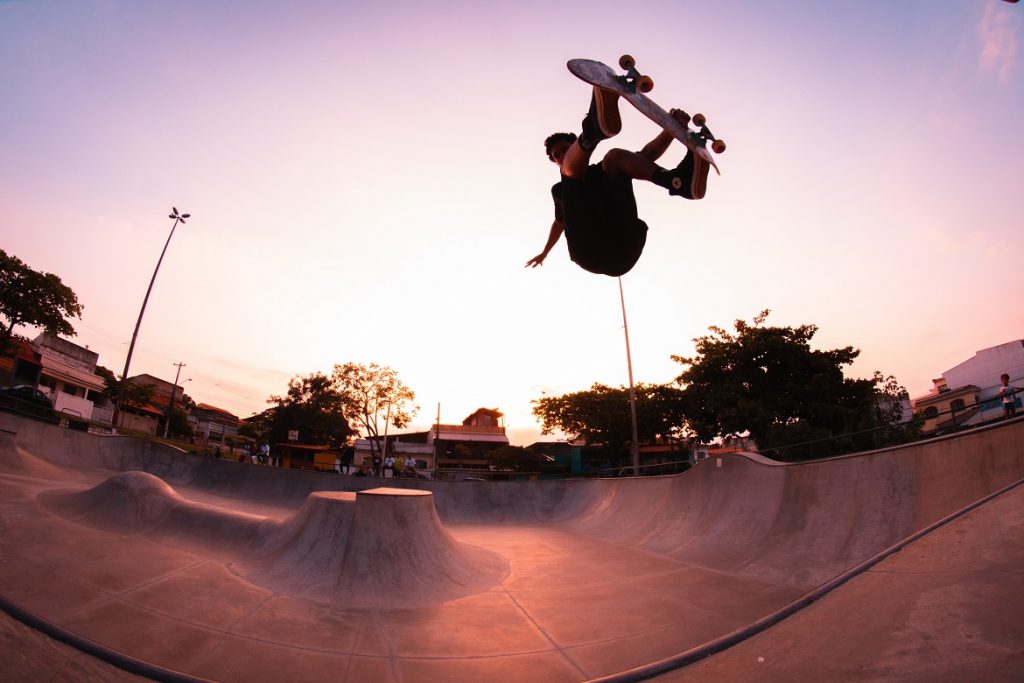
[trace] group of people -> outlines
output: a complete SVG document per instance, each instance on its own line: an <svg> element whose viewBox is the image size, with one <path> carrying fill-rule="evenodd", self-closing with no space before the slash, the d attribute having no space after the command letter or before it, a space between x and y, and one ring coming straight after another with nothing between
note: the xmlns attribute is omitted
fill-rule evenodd
<svg viewBox="0 0 1024 683"><path fill-rule="evenodd" d="M372 476L390 478L404 477L416 478L417 461L410 455L403 459L390 454L383 458L376 453L368 463L365 458L353 474L353 476Z"/></svg>
<svg viewBox="0 0 1024 683"><path fill-rule="evenodd" d="M269 444L264 443L254 452L250 451L247 447L238 460L244 463L280 466L279 459L271 455L271 450Z"/></svg>

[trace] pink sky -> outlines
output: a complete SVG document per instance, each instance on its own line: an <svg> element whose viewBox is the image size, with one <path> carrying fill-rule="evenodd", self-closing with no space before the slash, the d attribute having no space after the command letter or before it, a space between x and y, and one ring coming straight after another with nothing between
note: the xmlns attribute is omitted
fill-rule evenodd
<svg viewBox="0 0 1024 683"><path fill-rule="evenodd" d="M174 236L149 304L131 370L173 379L174 362L184 362L189 395L248 417L291 378L349 361L391 365L417 394L420 426L432 421L440 401L443 421L457 422L481 405L504 410L514 443L528 443L538 436L529 401L541 395L627 382L616 280L580 271L559 245L538 271L521 266L542 248L552 216L549 188L558 178L540 146L548 132L577 129L590 95L563 67L569 57L591 57L611 63L628 51L657 82L652 96L663 105L705 112L713 129L730 143L703 202L685 202L647 185L636 189L640 213L651 227L646 253L625 281L636 381L665 383L681 370L668 356L691 354L693 337L771 307L773 325L817 324L819 348L853 345L863 350L850 375L893 374L915 395L927 392L932 378L984 348L1024 337L1019 273L1024 246L1019 168L1024 152L1020 6L994 0L833 3L719 2L611 3L520 3L0 2L0 246L37 268L59 274L86 307L74 341L100 352L100 363L119 372L146 286L171 224L166 215L173 204L195 217ZM651 122L628 110L616 146L637 148L656 134Z"/></svg>

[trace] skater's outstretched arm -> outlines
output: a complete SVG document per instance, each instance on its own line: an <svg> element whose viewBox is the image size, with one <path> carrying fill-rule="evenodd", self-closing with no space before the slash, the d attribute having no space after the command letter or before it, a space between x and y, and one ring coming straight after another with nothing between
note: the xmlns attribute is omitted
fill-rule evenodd
<svg viewBox="0 0 1024 683"><path fill-rule="evenodd" d="M542 265L545 259L550 251L558 241L564 231L564 225L560 222L556 220L552 224L547 242L542 252L528 261L524 267L536 267Z"/></svg>
<svg viewBox="0 0 1024 683"><path fill-rule="evenodd" d="M672 134L667 131L663 130L660 134L645 146L639 153L650 161L654 162L662 156L675 138ZM688 126L691 117L683 111L678 109L671 109L669 113L683 126Z"/></svg>

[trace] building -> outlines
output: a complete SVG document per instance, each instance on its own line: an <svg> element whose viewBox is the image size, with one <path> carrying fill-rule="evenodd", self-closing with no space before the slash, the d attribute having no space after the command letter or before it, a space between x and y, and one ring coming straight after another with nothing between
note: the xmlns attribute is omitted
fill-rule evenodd
<svg viewBox="0 0 1024 683"><path fill-rule="evenodd" d="M174 396L174 405L179 405L184 395L183 387L148 374L141 374L128 378L127 382L132 385L149 386L153 387L152 393L148 402L144 406L126 400L119 414L119 427L140 431L151 434L163 433L162 429L171 407L171 397Z"/></svg>
<svg viewBox="0 0 1024 683"><path fill-rule="evenodd" d="M481 408L464 419L461 425L435 424L429 431L390 435L386 437L387 452L398 458L413 457L417 462L417 471L447 472L452 478L457 478L467 471L488 471L490 466L485 454L510 443L505 431L504 415L496 409ZM365 458L371 457L376 443L384 442L384 436L356 440L355 463L360 463Z"/></svg>
<svg viewBox="0 0 1024 683"><path fill-rule="evenodd" d="M0 385L9 386L25 385L38 386L42 365L41 354L26 340L19 337L13 337L8 348L10 355L0 353Z"/></svg>
<svg viewBox="0 0 1024 683"><path fill-rule="evenodd" d="M327 446L304 445L289 443L276 443L273 448L279 455L280 466L284 468L320 471L339 471L341 455L341 450Z"/></svg>
<svg viewBox="0 0 1024 683"><path fill-rule="evenodd" d="M42 333L30 343L38 355L40 363L38 381L39 388L49 395L56 412L66 416L110 424L113 410L107 404L105 379L95 372L99 355L86 348L47 333Z"/></svg>
<svg viewBox="0 0 1024 683"><path fill-rule="evenodd" d="M1024 389L1024 340L1017 340L978 351L973 357L944 372L941 377L933 380L933 389L927 394L912 400L915 415L923 419L922 434L932 434L982 423L1001 418L1003 413L999 391L1001 374L1010 374L1010 384ZM1018 411L1022 409L1022 394L1018 393L1016 399Z"/></svg>
<svg viewBox="0 0 1024 683"><path fill-rule="evenodd" d="M227 440L238 436L239 418L228 411L205 403L200 403L191 409L188 420L193 429L195 440L205 445L224 445Z"/></svg>

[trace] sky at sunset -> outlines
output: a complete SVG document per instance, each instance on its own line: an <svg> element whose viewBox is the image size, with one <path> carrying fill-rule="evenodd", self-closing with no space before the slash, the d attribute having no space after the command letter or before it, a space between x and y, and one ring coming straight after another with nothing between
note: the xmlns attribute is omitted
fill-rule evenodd
<svg viewBox="0 0 1024 683"><path fill-rule="evenodd" d="M174 234L149 302L130 371L172 379L179 361L190 397L248 417L286 390L288 379L350 361L392 366L418 397L417 428L431 424L441 403L441 422L456 423L480 406L503 410L512 442L524 446L538 437L530 400L627 380L618 282L574 266L562 241L538 270L522 266L543 247L553 216L550 188L559 175L543 153L542 140L556 130L576 131L589 103L589 88L564 68L568 58L589 57L613 64L627 51L655 81L654 100L708 116L709 126L729 143L703 202L690 202L643 183L635 187L640 214L650 227L645 255L624 279L635 380L667 383L683 369L669 357L693 353L693 338L770 308L769 325L817 324L816 348L857 347L863 352L847 375L893 374L915 397L930 390L932 378L984 348L1024 337L1021 167L1024 156L1024 6L993 0L560 2L422 1L313 2L104 0L0 1L0 247L36 269L58 274L85 306L74 341L99 353L101 364L120 373L145 290L169 231L171 206L194 216ZM658 133L654 124L624 104L622 134L597 149L639 148ZM674 145L662 161L674 166L683 148Z"/></svg>

